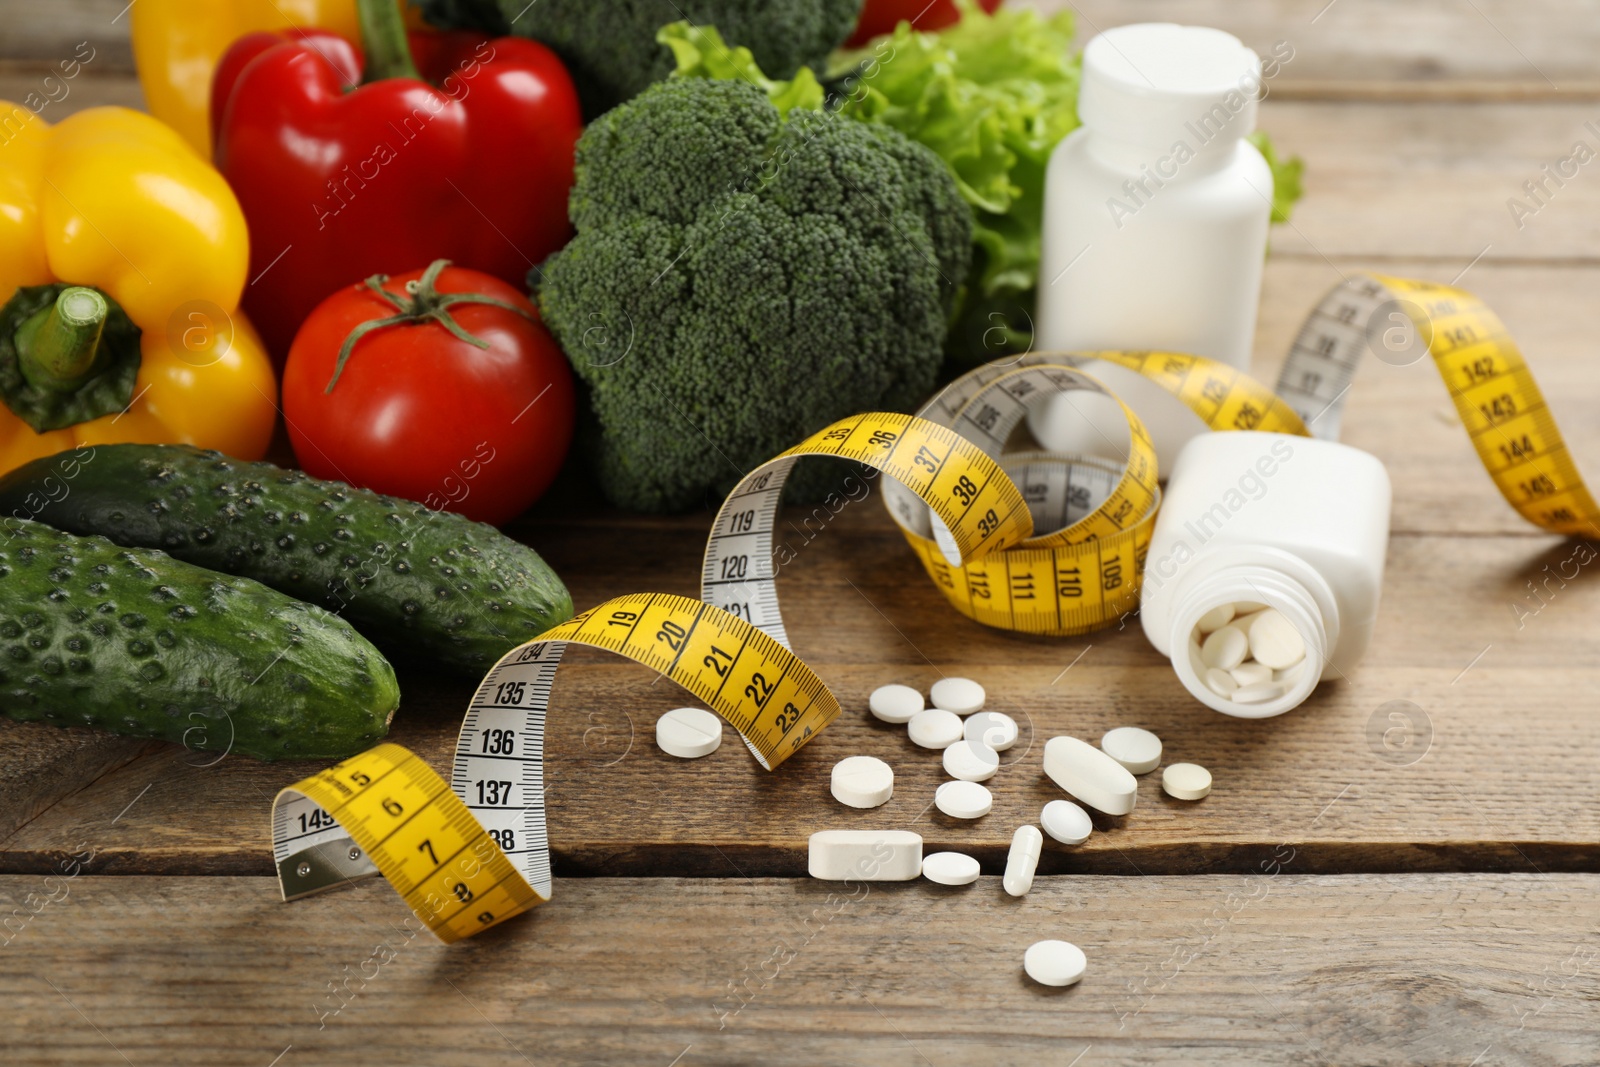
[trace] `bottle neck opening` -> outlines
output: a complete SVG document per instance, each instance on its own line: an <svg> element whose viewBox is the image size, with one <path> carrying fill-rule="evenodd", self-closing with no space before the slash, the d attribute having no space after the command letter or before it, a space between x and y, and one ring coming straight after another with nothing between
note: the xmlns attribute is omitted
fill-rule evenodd
<svg viewBox="0 0 1600 1067"><path fill-rule="evenodd" d="M1319 598L1299 577L1267 564L1239 563L1217 569L1185 588L1173 604L1170 659L1181 681L1198 700L1215 710L1238 717L1265 718L1285 713L1303 702L1319 683L1338 636L1337 610L1327 598ZM1243 640L1223 633L1226 628L1240 632ZM1266 627L1260 635L1252 631L1258 623Z"/></svg>

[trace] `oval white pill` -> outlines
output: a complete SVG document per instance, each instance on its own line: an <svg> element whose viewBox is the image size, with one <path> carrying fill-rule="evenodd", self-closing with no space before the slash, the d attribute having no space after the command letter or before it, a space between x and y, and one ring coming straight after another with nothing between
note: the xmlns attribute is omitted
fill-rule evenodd
<svg viewBox="0 0 1600 1067"><path fill-rule="evenodd" d="M679 758L698 758L712 753L720 746L722 738L722 721L719 716L707 710L696 708L678 708L664 714L656 721L656 744L665 752Z"/></svg>
<svg viewBox="0 0 1600 1067"><path fill-rule="evenodd" d="M1250 650L1249 640L1243 631L1231 624L1225 626L1206 637L1201 648L1201 658L1207 667L1229 670L1239 665Z"/></svg>
<svg viewBox="0 0 1600 1067"><path fill-rule="evenodd" d="M976 682L966 678L945 678L933 684L930 693L931 702L934 706L963 716L982 710L986 699L985 689Z"/></svg>
<svg viewBox="0 0 1600 1067"><path fill-rule="evenodd" d="M900 881L915 879L921 873L922 841L920 835L907 831L883 830L833 830L814 833L809 839L808 872L812 877L825 880Z"/></svg>
<svg viewBox="0 0 1600 1067"><path fill-rule="evenodd" d="M1203 614L1196 623L1196 628L1203 634L1208 634L1226 625L1233 619L1235 612L1234 605L1230 603L1218 606Z"/></svg>
<svg viewBox="0 0 1600 1067"><path fill-rule="evenodd" d="M1081 979L1086 970L1086 956L1078 947L1068 942L1057 940L1045 940L1034 943L1025 951L1024 969L1030 978L1043 985L1058 987L1070 986Z"/></svg>
<svg viewBox="0 0 1600 1067"><path fill-rule="evenodd" d="M1109 731L1101 738L1100 748L1134 775L1146 774L1160 764L1162 744L1158 736L1147 730L1135 727L1119 727Z"/></svg>
<svg viewBox="0 0 1600 1067"><path fill-rule="evenodd" d="M967 885L976 881L980 874L980 864L974 857L954 852L938 852L924 857L922 865L922 874L929 880L939 884L954 886Z"/></svg>
<svg viewBox="0 0 1600 1067"><path fill-rule="evenodd" d="M1242 601L1234 603L1236 617L1250 615L1261 611L1267 608L1266 604L1259 602Z"/></svg>
<svg viewBox="0 0 1600 1067"><path fill-rule="evenodd" d="M1093 825L1088 813L1077 804L1066 800L1053 800L1045 805L1041 813L1041 825L1048 835L1061 844L1074 845L1083 843L1092 833Z"/></svg>
<svg viewBox="0 0 1600 1067"><path fill-rule="evenodd" d="M1263 664L1248 659L1229 673L1238 687L1248 686L1271 681L1273 677L1273 670Z"/></svg>
<svg viewBox="0 0 1600 1067"><path fill-rule="evenodd" d="M1199 800L1208 795L1212 786L1212 775L1203 767L1190 763L1177 763L1168 766L1163 772L1162 785L1164 791L1172 797L1182 800Z"/></svg>
<svg viewBox="0 0 1600 1067"><path fill-rule="evenodd" d="M882 721L894 724L904 724L925 707L924 699L920 691L897 683L876 688L869 697L869 709L874 716Z"/></svg>
<svg viewBox="0 0 1600 1067"><path fill-rule="evenodd" d="M1003 713L991 711L980 711L964 721L964 736L967 740L983 743L998 752L1007 750L1016 744L1019 732L1017 722L1011 717Z"/></svg>
<svg viewBox="0 0 1600 1067"><path fill-rule="evenodd" d="M1227 696L1236 703L1245 704L1265 703L1278 698L1286 690L1280 685L1270 681L1247 686L1240 686Z"/></svg>
<svg viewBox="0 0 1600 1067"><path fill-rule="evenodd" d="M922 711L913 716L907 724L909 737L916 744L924 748L944 749L962 738L963 732L962 720L954 712L936 708L931 708Z"/></svg>
<svg viewBox="0 0 1600 1067"><path fill-rule="evenodd" d="M957 780L944 783L937 788L935 796L935 805L944 814L954 818L967 819L976 819L988 814L992 808L993 800L991 792L984 786L978 783Z"/></svg>
<svg viewBox="0 0 1600 1067"><path fill-rule="evenodd" d="M972 782L983 782L993 777L999 767L999 757L995 751L982 743L962 739L947 747L943 753L942 761L945 771L954 778Z"/></svg>
<svg viewBox="0 0 1600 1067"><path fill-rule="evenodd" d="M831 791L834 798L849 807L862 809L880 806L892 798L894 777L892 768L882 760L869 756L854 756L845 758L834 765L831 775Z"/></svg>
<svg viewBox="0 0 1600 1067"><path fill-rule="evenodd" d="M1239 685L1231 672L1219 668L1211 667L1204 670L1202 674L1207 686L1220 696L1228 697Z"/></svg>
<svg viewBox="0 0 1600 1067"><path fill-rule="evenodd" d="M1269 608L1252 626L1248 638L1250 653L1256 661L1274 670L1286 669L1303 660L1306 652L1304 639L1289 620L1278 611Z"/></svg>
<svg viewBox="0 0 1600 1067"><path fill-rule="evenodd" d="M1043 838L1039 829L1031 825L1019 826L1013 835L1003 879L1003 886L1007 894L1018 897L1023 896L1031 889L1038 861L1042 851Z"/></svg>
<svg viewBox="0 0 1600 1067"><path fill-rule="evenodd" d="M1076 738L1058 735L1046 743L1043 761L1046 774L1059 786L1078 800L1109 815L1125 815L1133 810L1137 796L1137 782L1129 771L1102 751Z"/></svg>

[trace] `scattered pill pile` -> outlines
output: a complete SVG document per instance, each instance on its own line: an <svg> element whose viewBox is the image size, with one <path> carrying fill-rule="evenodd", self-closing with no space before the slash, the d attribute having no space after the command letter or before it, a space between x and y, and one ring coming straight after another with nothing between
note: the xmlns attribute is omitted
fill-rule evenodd
<svg viewBox="0 0 1600 1067"><path fill-rule="evenodd" d="M1307 652L1303 636L1280 611L1257 602L1238 602L1219 606L1200 617L1190 640L1190 652L1196 672L1215 694L1236 703L1255 704L1278 699L1297 679Z"/></svg>
<svg viewBox="0 0 1600 1067"><path fill-rule="evenodd" d="M1146 729L1128 726L1107 730L1097 747L1071 736L1050 737L1044 745L1043 766L1046 775L1075 800L1050 800L1039 814L1039 826L1024 824L1014 829L1001 886L1013 898L1030 892L1047 837L1063 846L1081 845L1094 832L1088 807L1114 817L1132 813L1137 799L1136 775L1148 774L1162 764L1161 738ZM972 821L991 814L995 798L985 783L1001 771L1001 754L1018 744L1018 722L1003 712L984 710L988 694L977 681L947 677L934 684L927 701L918 689L896 683L877 688L868 699L869 711L880 721L905 727L909 740L917 747L939 751L948 780L937 787L932 804L947 817ZM922 836L903 830L862 831L828 830L811 835L808 867L814 878L904 882L920 876L943 886L968 886L979 879L978 859L955 851L921 855ZM1300 637L1281 615L1263 605L1238 604L1207 614L1195 639L1195 656L1204 657L1206 647L1249 681L1228 676L1237 688L1250 684L1276 684L1274 663L1298 664L1305 656L1289 644ZM894 771L887 762L872 756L850 756L833 766L831 795L847 807L866 810L887 803L893 795ZM1024 955L1024 971L1035 981L1052 987L1076 984L1087 968L1083 951L1066 941L1046 940L1033 944ZM1209 794L1212 776L1199 765L1175 762L1163 771L1162 789L1174 799L1196 801Z"/></svg>
<svg viewBox="0 0 1600 1067"><path fill-rule="evenodd" d="M1039 826L1024 824L1014 830L1001 884L1011 897L1024 897L1032 887L1046 836L1063 846L1081 845L1094 832L1087 806L1112 817L1131 814L1137 799L1136 776L1149 773L1162 764L1161 738L1146 729L1128 726L1107 730L1097 747L1071 736L1051 737L1043 747L1043 769L1048 777L1075 800L1050 800L1040 813ZM931 687L931 708L918 689L899 684L881 686L869 695L868 709L879 721L904 726L913 745L938 751L949 780L937 787L932 804L946 816L970 821L991 813L994 795L984 784L1002 768L1000 755L1018 743L1018 722L1002 712L984 710L988 694L977 681L945 677ZM1213 610L1200 619L1190 646L1199 672L1219 694L1245 701L1274 699L1304 659L1306 648L1298 632L1279 612L1260 604L1236 603ZM905 830L826 830L810 836L807 868L812 877L825 880L908 881L920 877L944 886L971 886L980 876L978 859L955 851L922 855L922 836ZM857 755L840 760L831 770L830 792L839 803L853 809L872 809L887 803L894 795L894 769L875 756ZM681 708L666 713L656 722L656 743L666 754L685 759L708 755L721 745L722 719L703 709ZM1064 940L1042 940L1027 948L1023 969L1036 983L1068 987L1081 979L1087 966L1083 951ZM1204 767L1180 761L1163 769L1162 790L1176 800L1197 801L1209 795L1213 779Z"/></svg>

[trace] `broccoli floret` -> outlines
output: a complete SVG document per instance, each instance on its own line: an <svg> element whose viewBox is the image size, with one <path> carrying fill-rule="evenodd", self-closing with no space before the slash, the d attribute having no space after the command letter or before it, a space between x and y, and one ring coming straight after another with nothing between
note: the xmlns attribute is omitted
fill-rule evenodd
<svg viewBox="0 0 1600 1067"><path fill-rule="evenodd" d="M513 33L535 39L556 50L574 77L587 118L592 118L666 77L673 69L672 53L655 39L660 26L685 19L697 25L713 23L730 44L748 46L763 69L774 78L790 78L803 65L822 70L828 54L851 34L863 0L554 0L415 0L428 22L438 26L475 28L498 34Z"/></svg>
<svg viewBox="0 0 1600 1067"><path fill-rule="evenodd" d="M797 107L784 119L762 91L743 82L695 79L661 83L592 124L579 142L570 212L577 236L530 276L544 317L584 382L595 424L592 449L602 488L614 503L641 511L679 510L718 499L748 470L840 417L868 410L910 410L935 384L949 309L966 276L971 240L971 214L942 160L896 131Z"/></svg>

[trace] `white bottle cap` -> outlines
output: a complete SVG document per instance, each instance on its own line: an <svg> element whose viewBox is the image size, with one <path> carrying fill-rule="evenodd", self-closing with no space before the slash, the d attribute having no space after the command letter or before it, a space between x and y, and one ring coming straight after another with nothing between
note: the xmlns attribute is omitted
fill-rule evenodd
<svg viewBox="0 0 1600 1067"><path fill-rule="evenodd" d="M1260 57L1231 34L1215 29L1164 23L1143 23L1112 28L1090 40L1084 51L1078 115L1085 126L1114 139L1166 149L1181 139L1195 152L1217 140L1227 144L1252 132L1263 79Z"/></svg>

